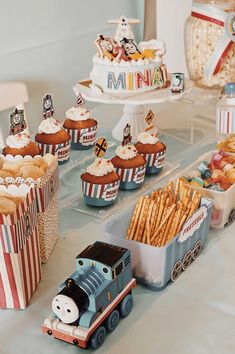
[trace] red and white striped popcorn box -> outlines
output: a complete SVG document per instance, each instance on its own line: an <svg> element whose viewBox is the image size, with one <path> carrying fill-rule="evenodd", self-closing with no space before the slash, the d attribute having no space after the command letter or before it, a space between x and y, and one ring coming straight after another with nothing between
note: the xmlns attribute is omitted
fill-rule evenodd
<svg viewBox="0 0 235 354"><path fill-rule="evenodd" d="M55 157L48 169L43 177L39 179L34 183L36 191L37 211L40 213L45 212L49 204L52 199L56 194L59 187L59 176L58 161Z"/></svg>
<svg viewBox="0 0 235 354"><path fill-rule="evenodd" d="M59 177L58 160L56 156L51 155L49 167L44 175L40 178L34 181L30 179L30 184L34 183L36 198L37 211L40 213L44 212L47 208L51 200L57 192L59 185ZM14 162L18 162L25 159L25 160L34 159L29 156L24 157L20 156L15 157L11 155L4 156L0 154L0 157L7 161ZM8 185L14 184L16 183L15 179L11 177L12 178L6 178L3 180L3 184ZM22 178L20 179L23 181L19 182L17 180L17 184L22 183L28 183Z"/></svg>
<svg viewBox="0 0 235 354"><path fill-rule="evenodd" d="M41 278L41 266L39 244L39 236L37 222L37 213L35 189L24 184L17 187L13 185L7 187L1 186L1 189L13 195L20 196L25 196L25 201L18 205L16 212L8 215L0 214L0 308L25 309L35 290Z"/></svg>

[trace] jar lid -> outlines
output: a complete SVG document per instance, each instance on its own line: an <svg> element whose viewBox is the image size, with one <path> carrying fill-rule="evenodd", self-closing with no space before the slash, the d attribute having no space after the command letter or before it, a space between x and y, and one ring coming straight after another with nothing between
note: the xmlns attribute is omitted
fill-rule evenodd
<svg viewBox="0 0 235 354"><path fill-rule="evenodd" d="M235 82L230 82L226 84L225 87L225 94L235 94Z"/></svg>

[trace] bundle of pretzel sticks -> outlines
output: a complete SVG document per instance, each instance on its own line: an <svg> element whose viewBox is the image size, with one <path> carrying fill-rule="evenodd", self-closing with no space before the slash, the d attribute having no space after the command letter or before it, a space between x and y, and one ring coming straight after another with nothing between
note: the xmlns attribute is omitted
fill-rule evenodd
<svg viewBox="0 0 235 354"><path fill-rule="evenodd" d="M133 240L157 247L161 247L164 246L174 238L181 230L184 224L193 214L199 207L201 202L201 195L198 191L194 191L184 183L182 179L177 179L177 180L168 184L165 188L156 190L149 195L139 198L133 213L126 236L126 239Z"/></svg>

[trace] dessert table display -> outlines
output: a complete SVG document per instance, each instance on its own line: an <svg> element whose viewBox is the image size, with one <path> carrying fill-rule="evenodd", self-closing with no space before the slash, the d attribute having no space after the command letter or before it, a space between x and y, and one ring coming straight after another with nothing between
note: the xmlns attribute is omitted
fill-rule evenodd
<svg viewBox="0 0 235 354"><path fill-rule="evenodd" d="M233 353L233 317L226 314L233 313L234 299L232 295L234 291L233 284L234 264L233 259L234 237L234 224L229 227L219 231L209 230L207 246L196 262L191 265L187 271L182 273L179 279L161 292L152 291L139 284L133 292L134 298L134 309L128 318L121 322L113 334L107 337L102 349L104 353L118 353L122 350L132 353L142 353L144 349L150 353L157 350L167 353L172 353L171 341L177 341L178 351L187 354L189 345L195 353L201 350L209 354L213 351L214 345L226 354ZM61 281L74 271L75 257L90 244L98 240L107 241L104 230L105 225L110 221L118 218L128 207L122 209L104 220L87 214L81 214L71 206L63 204L64 191L74 193L80 188L74 182L80 174L80 167L85 168L84 161L79 168L78 162L82 160L80 152L72 151L71 159L67 164L60 166L60 238L47 264L43 265L42 279L27 309L23 311L1 310L0 323L1 332L0 339L3 353L14 353L16 346L19 353L23 353L27 350L37 353L52 353L60 351L62 353L76 353L80 350L74 346L42 335L40 331L40 326L51 310L50 305L53 298ZM211 128L207 129L201 127L200 139L193 146L168 136L161 136L168 149L167 159L182 163L180 169L184 169L204 153L214 149L215 143L208 143L214 139ZM94 111L96 116L99 117L100 125L106 136L114 124L116 115L120 110L119 106L115 107L116 111L110 115L108 106L99 106ZM67 168L70 163L77 163L77 167L73 171L71 177ZM188 326L187 331L189 338L185 337L185 333L181 330L186 322ZM91 152L83 151L84 160ZM197 310L192 317L192 303ZM155 184L159 187L167 182L163 181ZM227 334L226 339L220 335L225 330ZM141 339L140 333L145 333L145 341ZM134 199L127 205L134 205ZM210 336L214 338L212 344ZM11 340L14 335L14 341Z"/></svg>

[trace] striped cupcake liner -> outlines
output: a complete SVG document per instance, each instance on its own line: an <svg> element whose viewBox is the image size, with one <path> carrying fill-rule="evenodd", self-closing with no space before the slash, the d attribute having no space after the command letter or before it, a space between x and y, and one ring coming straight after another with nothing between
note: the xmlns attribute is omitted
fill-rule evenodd
<svg viewBox="0 0 235 354"><path fill-rule="evenodd" d="M163 151L151 154L140 154L145 158L146 162L146 174L154 174L159 173L162 169L165 163L166 150Z"/></svg>
<svg viewBox="0 0 235 354"><path fill-rule="evenodd" d="M90 149L94 146L96 138L97 130L97 125L92 127L84 129L66 129L66 130L71 137L71 148L77 150L85 150Z"/></svg>
<svg viewBox="0 0 235 354"><path fill-rule="evenodd" d="M118 192L120 183L120 181L114 182L115 183L103 184L97 184L91 183L84 181L82 181L82 189L85 202L89 205L94 206L106 206L110 205L114 203L117 197Z"/></svg>
<svg viewBox="0 0 235 354"><path fill-rule="evenodd" d="M57 144L45 144L37 142L35 143L39 146L42 157L43 156L48 153L50 153L53 155L57 155L59 164L62 164L68 161L70 157L71 140L67 141L68 142Z"/></svg>
<svg viewBox="0 0 235 354"><path fill-rule="evenodd" d="M131 168L127 169L123 168L116 168L116 172L120 177L121 181L120 182L120 189L134 189L138 188L143 184L145 176L146 169L146 165L141 166L136 168Z"/></svg>

